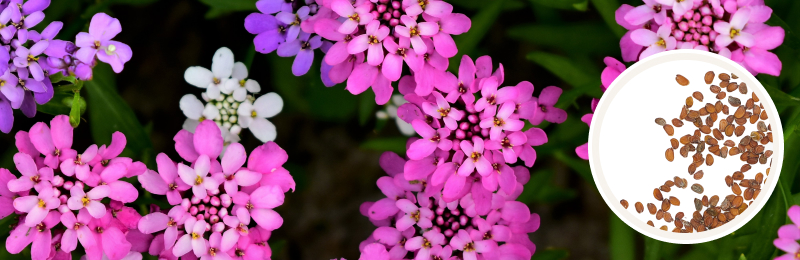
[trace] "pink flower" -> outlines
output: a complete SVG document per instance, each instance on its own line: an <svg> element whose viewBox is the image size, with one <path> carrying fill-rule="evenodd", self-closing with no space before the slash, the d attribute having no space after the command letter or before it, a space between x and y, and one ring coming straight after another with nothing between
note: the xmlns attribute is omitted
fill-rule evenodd
<svg viewBox="0 0 800 260"><path fill-rule="evenodd" d="M238 143L233 143L227 147L226 152L221 161L222 173L223 175L219 177L225 180L223 186L229 195L234 196L239 190L238 186L247 187L258 183L261 179L261 174L253 171L248 170L242 167L247 159L247 155L243 146Z"/></svg>
<svg viewBox="0 0 800 260"><path fill-rule="evenodd" d="M434 92L432 95L434 96L436 103L426 102L422 104L422 108L424 112L434 118L443 120L448 129L454 130L458 127L457 122L463 118L464 113L455 108L451 108L450 105L439 92Z"/></svg>
<svg viewBox="0 0 800 260"><path fill-rule="evenodd" d="M792 205L788 210L787 214L793 223L782 226L778 231L778 238L773 242L776 247L787 253L774 259L788 260L791 259L798 259L798 254L800 254L800 244L796 241L800 239L800 226L796 225L800 222L800 206L796 205Z"/></svg>
<svg viewBox="0 0 800 260"><path fill-rule="evenodd" d="M480 85L482 97L476 103L474 108L478 111L488 110L488 113L496 113L496 107L510 101L515 100L518 98L519 93L517 88L504 88L497 90L500 83L496 77L490 77L481 81Z"/></svg>
<svg viewBox="0 0 800 260"><path fill-rule="evenodd" d="M426 44L422 40L422 36L432 36L438 33L439 29L438 24L429 22L424 22L418 23L412 18L408 16L402 16L401 19L402 23L406 26L399 25L394 28L397 34L403 37L409 38L415 52L420 53L427 53L427 48Z"/></svg>
<svg viewBox="0 0 800 260"><path fill-rule="evenodd" d="M208 190L212 190L218 188L219 184L214 178L209 178L210 163L209 158L205 155L200 155L193 169L192 168L181 163L178 166L178 174L183 182L191 186L194 194L198 199L202 199L207 196Z"/></svg>
<svg viewBox="0 0 800 260"><path fill-rule="evenodd" d="M416 16L421 14L424 12L428 15L436 17L442 17L450 14L453 8L450 4L440 0L430 0L426 1L410 0L403 0L402 4L408 16Z"/></svg>
<svg viewBox="0 0 800 260"><path fill-rule="evenodd" d="M382 25L377 21L373 21L366 25L366 34L363 34L356 37L348 44L348 53L355 54L367 51L367 62L369 65L376 66L382 64L384 56L382 42L389 34L391 30L387 27Z"/></svg>
<svg viewBox="0 0 800 260"><path fill-rule="evenodd" d="M670 8L674 11L675 15L680 16L693 8L694 2L693 0L657 0L655 1L667 7L672 7Z"/></svg>
<svg viewBox="0 0 800 260"><path fill-rule="evenodd" d="M400 43L395 43L394 38L390 37L383 41L383 45L387 52L382 65L382 71L385 77L391 81L395 81L399 80L402 72L404 61L412 71L418 71L423 64L424 60L420 59L416 51L410 48L410 39L406 37L397 38Z"/></svg>
<svg viewBox="0 0 800 260"><path fill-rule="evenodd" d="M603 60L607 67L602 71L601 78L602 85L601 86L602 91L605 92L606 90L620 74L626 70L625 65L619 61L611 57L607 57ZM589 159L588 143L587 143L580 146L575 149L577 155L581 158L585 160ZM581 121L585 123L589 126L591 126L591 121L593 116L592 112L581 117ZM597 104L599 103L599 99L593 99L591 105L591 109L593 113L596 108Z"/></svg>
<svg viewBox="0 0 800 260"><path fill-rule="evenodd" d="M48 258L52 250L51 246L51 242L53 238L51 229L59 223L59 212L51 211L40 224L30 227L26 225L17 225L11 232L6 240L5 250L12 254L18 254L29 245L32 244L31 249L31 260L44 260Z"/></svg>
<svg viewBox="0 0 800 260"><path fill-rule="evenodd" d="M420 139L411 144L408 151L409 158L415 160L419 160L426 157L434 152L438 148L444 150L452 149L453 145L451 140L447 139L450 135L451 131L446 128L442 128L435 130L428 124L421 120L417 119L412 122L412 125L417 133L421 135L424 139Z"/></svg>
<svg viewBox="0 0 800 260"><path fill-rule="evenodd" d="M366 246L363 250L359 260L389 260L390 256L385 247L380 244L374 243Z"/></svg>
<svg viewBox="0 0 800 260"><path fill-rule="evenodd" d="M516 109L515 103L507 102L503 103L499 111L490 107L484 113L485 118L480 123L480 128L490 128L490 139L495 140L502 140L501 134L505 131L511 133L522 130L524 126L524 122L512 116Z"/></svg>
<svg viewBox="0 0 800 260"><path fill-rule="evenodd" d="M646 29L638 29L631 34L631 39L637 44L647 47L641 54L639 58L640 60L660 52L671 50L676 48L676 41L675 37L670 36L670 26L668 24L660 26L657 32Z"/></svg>
<svg viewBox="0 0 800 260"><path fill-rule="evenodd" d="M101 200L109 195L111 191L109 186L103 185L94 188L87 193L84 192L82 187L75 186L70 191L70 197L67 202L69 209L74 210L79 210L86 208L90 215L95 218L102 218L106 212L106 207L98 200Z"/></svg>
<svg viewBox="0 0 800 260"><path fill-rule="evenodd" d="M71 252L75 250L79 240L85 249L86 248L96 246L95 236L88 227L89 223L93 220L93 216L86 210L80 210L77 219L72 212L68 212L61 215L60 219L62 224L66 227L61 241L61 249L67 252Z"/></svg>
<svg viewBox="0 0 800 260"><path fill-rule="evenodd" d="M180 192L187 190L192 187L181 180L177 170L176 164L164 153L160 153L156 158L158 168L158 172L152 171L147 171L138 178L144 189L154 194L162 195L166 195L169 203L172 205L176 205L181 203L181 197Z"/></svg>
<svg viewBox="0 0 800 260"><path fill-rule="evenodd" d="M463 255L464 260L477 260L477 253L484 253L489 252L497 248L496 242L489 240L477 240L473 241L473 238L469 235L467 231L463 230L459 230L458 234L450 241L450 246L456 249L459 249L464 252Z"/></svg>
<svg viewBox="0 0 800 260"><path fill-rule="evenodd" d="M738 11L731 17L730 23L722 21L717 21L714 25L714 30L720 34L715 41L717 45L721 48L727 47L729 45L734 41L745 47L752 47L755 43L755 39L753 35L746 31L743 31L750 17L750 8L746 8Z"/></svg>
<svg viewBox="0 0 800 260"><path fill-rule="evenodd" d="M470 174L475 170L481 175L485 176L485 175L489 174L492 168L490 163L484 155L484 143L483 139L477 137L473 137L473 141L471 142L465 140L461 142L460 146L467 158L463 162L458 171L458 175L466 176Z"/></svg>
<svg viewBox="0 0 800 260"><path fill-rule="evenodd" d="M232 199L235 204L234 211L237 214L245 214L253 219L258 225L266 230L271 231L277 229L282 225L283 221L279 214L272 209L283 204L284 194L280 187L276 186L262 186L254 191L249 195L243 193L239 193Z"/></svg>
<svg viewBox="0 0 800 260"><path fill-rule="evenodd" d="M21 212L28 213L25 219L25 225L29 227L34 227L42 222L47 216L50 210L54 209L60 205L60 202L53 192L52 186L48 183L43 183L46 185L41 185L39 189L37 189L38 195L32 195L16 198L13 203L15 209Z"/></svg>
<svg viewBox="0 0 800 260"><path fill-rule="evenodd" d="M373 15L369 12L371 7L369 4L363 4L355 8L350 1L344 0L334 0L331 4L331 9L339 15L347 18L338 29L339 32L343 34L350 34L354 32L358 25L366 25L373 21L374 19Z"/></svg>
<svg viewBox="0 0 800 260"><path fill-rule="evenodd" d="M192 218L188 218L184 224L186 234L181 237L176 243L173 249L173 254L176 256L183 256L191 251L196 255L204 256L207 252L207 242L205 238L203 238L204 234L207 230L207 223L203 220L196 220Z"/></svg>
<svg viewBox="0 0 800 260"><path fill-rule="evenodd" d="M109 212L99 219L95 219L89 223L89 227L94 233L96 243L96 247L92 247L86 248L87 259L101 259L104 254L108 259L117 260L122 259L128 255L132 246L132 243L128 242L123 232L128 229L120 223L119 220L113 218L113 214Z"/></svg>
<svg viewBox="0 0 800 260"><path fill-rule="evenodd" d="M553 123L561 123L565 121L567 116L566 112L562 109L554 107L563 91L562 89L554 86L549 86L542 90L537 100L539 107L534 113L530 121L532 124L536 125L540 124L544 120Z"/></svg>
<svg viewBox="0 0 800 260"><path fill-rule="evenodd" d="M429 228L433 225L430 218L434 215L429 208L420 208L415 205L415 203L405 199L401 199L396 202L397 207L402 211L405 212L405 215L397 220L396 226L398 230L405 230L416 224L418 227L425 229Z"/></svg>
<svg viewBox="0 0 800 260"><path fill-rule="evenodd" d="M436 230L432 230L423 233L422 236L417 236L410 239L405 243L405 248L410 251L416 251L418 250L416 259L429 259L434 254L433 250L440 251L442 248L442 246L445 242L445 236Z"/></svg>
<svg viewBox="0 0 800 260"><path fill-rule="evenodd" d="M662 24L667 18L667 12L670 8L670 6L665 6L660 3L656 0L642 0L646 4L634 8L628 12L624 15L624 19L631 24L636 25L641 25L653 19L657 24Z"/></svg>

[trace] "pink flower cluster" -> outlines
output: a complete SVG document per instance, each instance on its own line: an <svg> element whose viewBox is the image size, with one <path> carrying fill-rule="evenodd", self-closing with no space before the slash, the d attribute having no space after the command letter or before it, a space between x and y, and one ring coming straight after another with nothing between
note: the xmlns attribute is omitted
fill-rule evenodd
<svg viewBox="0 0 800 260"><path fill-rule="evenodd" d="M676 49L693 49L709 51L725 56L740 64L754 74L763 73L776 76L780 74L782 65L776 54L769 52L782 44L785 34L781 27L763 24L771 17L772 9L764 5L763 0L643 0L644 4L637 7L622 5L616 12L616 21L622 26L629 30L620 41L623 60L627 62L639 60L659 52Z"/></svg>
<svg viewBox="0 0 800 260"><path fill-rule="evenodd" d="M138 178L145 190L154 194L165 195L172 208L163 210L155 209L138 222L138 231L153 237L147 252L162 259L236 259L257 260L270 258L271 250L267 242L272 231L280 227L284 220L273 209L283 204L285 192L295 188L295 182L287 170L281 166L289 159L287 153L272 141L257 148L248 156L243 146L237 143L229 144L220 160L216 160L223 152L223 141L220 129L214 122L207 120L200 123L193 134L183 129L174 138L176 151L189 165L180 162L176 163L163 153L157 156L158 171L148 171ZM257 225L252 228L251 221Z"/></svg>
<svg viewBox="0 0 800 260"><path fill-rule="evenodd" d="M601 88L604 93L611 84L622 72L626 70L626 66L621 62L614 58L610 57L606 57L604 60L606 67L601 74ZM591 102L591 107L592 113L586 114L580 119L589 126L591 126L592 117L595 110L600 100L594 97ZM581 158L585 160L589 160L588 153L588 142L576 148L576 154Z"/></svg>
<svg viewBox="0 0 800 260"><path fill-rule="evenodd" d="M398 116L411 124L422 138L410 143L407 154L410 160L404 166L404 175L407 180L424 181L443 191L443 199L447 202L459 200L468 190L467 181L474 178L487 194L499 190L505 194L513 194L521 191L516 183L514 171L508 165L521 160L529 168L536 161L536 151L531 147L547 143L547 137L543 130L533 127L523 131L526 119L535 126L545 120L555 123L563 122L567 115L565 111L554 107L561 93L561 89L553 86L543 89L538 98L532 96L535 87L529 82L522 82L514 86L501 87L504 76L502 64L493 74L492 62L489 56L480 57L474 64L471 58L465 55L462 59L458 77L447 71L440 81L444 83L429 95L421 96L414 92L415 82L410 75L400 80L399 90L409 102L398 108Z"/></svg>
<svg viewBox="0 0 800 260"><path fill-rule="evenodd" d="M381 158L381 165L388 175L380 178L376 183L386 197L376 202L364 202L361 207L362 214L378 227L360 246L361 260L375 260L406 259L410 252L415 259L451 259L455 257L466 260L487 259L530 259L536 248L527 234L536 231L541 223L538 214L531 213L525 204L514 200L520 193L508 194L503 192L493 193L486 191L480 182L482 178L478 176L469 176L460 198L452 201L446 200L441 188L431 184L431 179L421 180L407 179L408 172L403 169L409 163L392 152L385 152ZM521 193L522 186L531 178L526 167L517 166L509 169L516 178L513 182Z"/></svg>
<svg viewBox="0 0 800 260"><path fill-rule="evenodd" d="M467 16L452 12L453 6L441 0L361 0L357 1L341 0L318 0L322 9L330 8L331 12L320 12L318 19L312 20L315 33L334 43L325 56L322 68L322 75L330 85L347 81L347 89L354 94L359 94L371 87L376 95L376 103L385 104L390 98L393 91L391 84L401 78L405 64L414 76L417 83L416 93L421 96L428 96L437 84L437 79L443 75L449 64L448 58L455 56L459 50L451 36L461 34L469 30L471 22Z"/></svg>
<svg viewBox="0 0 800 260"><path fill-rule="evenodd" d="M68 116L58 115L48 125L42 122L35 124L28 132L20 131L15 136L18 152L13 158L17 169L22 175L18 178L6 169L0 169L0 218L15 213L19 221L6 240L6 248L10 254L18 254L31 243L31 256L33 260L60 259L66 257L81 244L85 250L87 259L94 260L107 259L118 260L130 255L139 254L132 249L137 242L126 237L132 235L129 229L135 226L141 216L134 210L122 205L137 200L138 192L133 185L120 179L138 176L146 171L145 164L123 157L118 157L126 145L125 135L114 132L111 145L92 145L80 154L72 149L73 131ZM106 198L110 199L110 203L100 202Z"/></svg>

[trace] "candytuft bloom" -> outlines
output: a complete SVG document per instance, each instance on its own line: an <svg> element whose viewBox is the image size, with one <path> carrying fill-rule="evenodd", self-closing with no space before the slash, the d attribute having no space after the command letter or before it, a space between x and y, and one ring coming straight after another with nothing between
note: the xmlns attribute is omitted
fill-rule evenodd
<svg viewBox="0 0 800 260"><path fill-rule="evenodd" d="M224 155L219 159L223 146L222 132L216 123L207 120L199 123L194 134L182 129L175 137L175 147L180 155L188 164L174 162L163 153L158 155L158 171L147 171L139 179L145 189L153 194L166 195L172 208L164 210L154 210L138 222L138 231L154 237L148 248L150 254L169 259L175 259L179 257L197 259L267 259L272 255L267 242L271 231L281 227L283 218L272 209L283 204L285 192L295 188L294 180L286 169L282 167L288 158L286 152L273 142L268 142L252 151L248 156L243 146L237 143L229 145Z"/></svg>
<svg viewBox="0 0 800 260"><path fill-rule="evenodd" d="M75 250L79 242L86 249L87 259L95 260L106 259L119 260L130 254L131 246L125 235L129 233L128 226L139 218L138 213L122 204L135 201L139 193L131 183L120 179L141 175L146 169L145 164L119 156L126 144L125 136L118 132L114 133L111 144L98 147L94 144L81 154L72 149L73 130L66 115L58 115L48 125L42 122L35 124L29 132L19 131L16 136L16 146L20 152L14 155L15 169L22 174L18 179L7 170L0 168L0 180L5 184L0 190L0 203L16 210L18 222L12 224L13 231L6 241L6 249L13 254L21 252L28 244L32 244L32 259L40 260L49 259L53 255L63 255ZM0 211L0 215L6 216L14 211ZM101 202L106 198L110 199L110 203Z"/></svg>
<svg viewBox="0 0 800 260"><path fill-rule="evenodd" d="M616 22L630 31L620 41L623 60L627 62L639 60L658 52L676 49L694 49L714 52L729 58L740 64L753 74L763 73L775 76L779 75L782 67L781 62L775 54L768 51L780 47L786 32L780 27L763 24L771 17L772 10L761 1L741 1L717 0L703 1L659 0L643 0L644 5L636 7L622 5L616 12Z"/></svg>
<svg viewBox="0 0 800 260"><path fill-rule="evenodd" d="M601 88L603 92L608 88L611 84L622 72L626 70L626 66L621 62L614 58L610 57L607 57L603 60L607 67L602 71L601 78ZM599 102L599 99L595 98L591 102L591 107L592 113L588 113L581 117L581 121L585 123L591 127L591 123L593 116L593 114ZM581 158L585 160L589 160L588 142L575 149L577 155Z"/></svg>
<svg viewBox="0 0 800 260"><path fill-rule="evenodd" d="M785 254L774 259L788 260L793 259L800 259L800 244L796 241L800 239L800 222L800 206L794 205L789 208L787 214L793 223L782 226L778 231L778 238L774 240L774 245L785 252Z"/></svg>

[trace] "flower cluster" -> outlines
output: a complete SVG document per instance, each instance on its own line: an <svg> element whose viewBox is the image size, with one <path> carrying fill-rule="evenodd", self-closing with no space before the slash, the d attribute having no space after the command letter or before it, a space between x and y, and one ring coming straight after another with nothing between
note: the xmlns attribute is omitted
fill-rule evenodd
<svg viewBox="0 0 800 260"><path fill-rule="evenodd" d="M538 215L530 212L526 204L514 200L521 192L522 187L530 178L530 174L525 167L519 166L510 169L515 176L514 185L519 187L519 192L512 194L487 192L481 185L481 176L469 176L462 195L459 199L448 201L440 188L430 184L430 179L422 181L408 179L403 166L409 164L395 153L387 152L381 156L381 165L388 175L380 178L376 184L387 197L375 202L364 202L361 207L362 214L378 227L371 236L361 243L361 259L373 260L405 259L410 252L417 259L452 259L456 257L467 260L486 259L530 259L536 248L529 238L528 233L535 232L541 223Z"/></svg>
<svg viewBox="0 0 800 260"><path fill-rule="evenodd" d="M774 259L787 260L800 259L800 244L796 241L800 240L800 206L794 205L788 209L787 213L793 224L787 224L778 229L778 238L773 241L774 245L785 252L785 254Z"/></svg>
<svg viewBox="0 0 800 260"><path fill-rule="evenodd" d="M394 94L389 102L385 105L383 110L376 112L376 117L381 120L390 120L394 121L399 130L403 135L410 136L414 135L416 133L412 125L404 121L398 115L398 108L404 104L408 103L401 94Z"/></svg>
<svg viewBox="0 0 800 260"><path fill-rule="evenodd" d="M284 220L272 209L283 204L285 192L295 188L295 182L287 170L281 166L289 159L287 153L272 141L256 148L248 157L243 146L237 143L229 145L221 160L217 160L223 150L223 141L221 129L211 121L199 122L194 134L182 129L174 138L176 151L188 164L176 163L163 153L157 156L158 171L148 171L138 178L145 190L154 194L165 195L172 208L163 210L156 209L138 221L138 231L154 236L148 250L150 254L165 259L199 259L270 259L271 251L267 242L272 231L280 227Z"/></svg>
<svg viewBox="0 0 800 260"><path fill-rule="evenodd" d="M440 89L426 96L419 96L414 91L414 79L409 75L400 80L399 88L409 102L398 108L398 116L411 124L422 139L411 142L407 154L410 160L404 167L405 179L419 181L430 180L429 185L443 190L443 199L447 202L455 201L464 196L469 186L465 184L468 179L477 179L488 194L499 190L505 194L512 194L518 191L513 170L507 164L515 164L519 158L528 168L534 164L536 153L532 147L547 143L547 137L543 130L536 127L523 131L525 119L535 126L545 120L555 123L562 123L566 118L566 111L554 107L562 89L552 86L543 89L539 97L531 97L535 87L529 82L522 82L514 86L500 87L504 77L502 66L492 74L492 59L487 56L480 57L474 64L471 58L465 55L462 59L458 77L447 72ZM476 93L481 97L476 100Z"/></svg>
<svg viewBox="0 0 800 260"><path fill-rule="evenodd" d="M297 56L293 66L294 75L304 75L313 63L314 49L320 48L326 53L321 68L322 79L327 87L347 81L347 90L354 94L359 94L371 87L376 95L376 104L386 104L393 94L392 82L399 81L406 66L417 81L416 93L421 96L429 96L449 65L448 59L456 55L458 51L452 36L464 33L472 26L468 16L452 12L453 6L441 0L361 0L357 1L343 0L309 0L304 1L261 0L256 4L261 13L253 13L244 21L247 31L257 35L254 41L257 51L267 53L277 50L279 56Z"/></svg>
<svg viewBox="0 0 800 260"><path fill-rule="evenodd" d="M764 5L763 1L749 0L709 0L705 1L691 0L643 0L645 4L637 7L623 5L616 11L616 21L630 31L619 41L624 61L640 60L658 52L676 49L693 49L709 51L725 56L740 64L754 74L762 73L778 76L781 70L781 63L777 56L769 51L782 44L785 33L781 27L764 25L772 13L772 9Z"/></svg>
<svg viewBox="0 0 800 260"><path fill-rule="evenodd" d="M606 67L602 72L601 77L601 88L604 93L611 84L622 72L626 70L626 66L621 62L614 58L610 57L606 57L604 60ZM591 102L591 107L592 113L586 114L580 119L589 126L591 126L592 117L595 110L600 100L594 97ZM589 160L588 153L588 142L576 148L576 154L581 158L585 160Z"/></svg>
<svg viewBox="0 0 800 260"><path fill-rule="evenodd" d="M313 22L318 14L325 16L325 12L330 13L329 9L321 10L315 0L300 0L296 1L278 0L259 0L255 5L261 13L251 13L245 20L245 27L248 32L257 35L253 40L257 52L267 54L277 50L277 54L282 57L289 57L296 56L292 68L293 75L300 76L305 74L309 71L314 59L314 50L320 48L324 51L331 47L331 42L323 41L321 37L314 33Z"/></svg>
<svg viewBox="0 0 800 260"><path fill-rule="evenodd" d="M45 16L43 12L49 5L49 0L2 1L0 16L0 42L1 49L0 54L0 131L8 134L13 126L13 109L20 109L26 117L35 116L37 104L46 104L54 95L54 88L48 76L60 73L66 76L73 75L81 80L89 80L92 76L92 69L96 64L95 58L110 64L116 73L122 72L124 63L130 60L132 52L129 46L111 39L122 30L119 21L103 13L98 13L92 18L88 33L82 32L77 35L75 43L54 39L63 26L63 22L55 21L46 26L41 32L31 29L43 21Z"/></svg>
<svg viewBox="0 0 800 260"><path fill-rule="evenodd" d="M193 132L199 123L208 120L214 121L221 129L226 144L239 142L239 134L243 128L249 128L252 134L263 142L273 141L276 137L276 127L266 118L271 118L280 112L283 107L283 100L278 94L271 92L257 98L253 96L262 90L257 81L248 78L248 70L242 62L235 62L232 50L222 46L213 56L211 70L197 66L191 67L187 69L184 76L186 81L190 84L207 90L202 94L203 101L191 94L184 95L180 101L180 107L187 118L183 125L183 129Z"/></svg>
<svg viewBox="0 0 800 260"><path fill-rule="evenodd" d="M20 131L15 135L16 145L20 152L13 157L16 168L22 175L18 178L5 169L0 169L0 218L16 212L18 221L6 241L6 248L10 254L18 254L31 243L31 258L37 260L52 259L56 256L68 255L81 244L90 260L110 259L117 260L132 254L139 254L131 250L138 241L130 241L125 237L131 234L129 228L134 227L140 217L136 211L122 205L137 200L138 192L133 185L120 179L137 176L145 172L146 168L143 163L119 156L126 144L125 136L118 132L114 133L111 145L92 145L80 154L72 149L73 131L67 115L55 116L49 126L42 122L35 124L28 132ZM111 203L102 203L107 197Z"/></svg>

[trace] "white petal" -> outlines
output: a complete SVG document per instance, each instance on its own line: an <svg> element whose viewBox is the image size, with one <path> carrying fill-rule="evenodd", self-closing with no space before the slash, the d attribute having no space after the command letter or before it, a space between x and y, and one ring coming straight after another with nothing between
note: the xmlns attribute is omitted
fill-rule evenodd
<svg viewBox="0 0 800 260"><path fill-rule="evenodd" d="M234 135L239 135L242 129L242 127L240 125L236 124L237 125L233 125L230 130L230 133Z"/></svg>
<svg viewBox="0 0 800 260"><path fill-rule="evenodd" d="M246 66L241 62L236 62L234 65L232 73L232 77L237 79L239 80L246 79L248 76L248 71Z"/></svg>
<svg viewBox="0 0 800 260"><path fill-rule="evenodd" d="M237 87L233 92L234 101L235 100L241 102L246 100L247 96L247 90L243 87ZM237 86L239 86L238 83Z"/></svg>
<svg viewBox="0 0 800 260"><path fill-rule="evenodd" d="M194 133L194 132L196 128L199 124L200 122L196 120L188 119L186 119L183 124L182 128L192 133Z"/></svg>
<svg viewBox="0 0 800 260"><path fill-rule="evenodd" d="M205 92L210 99L214 100L220 97L220 90L218 86L214 84L209 84L207 89L206 92Z"/></svg>
<svg viewBox="0 0 800 260"><path fill-rule="evenodd" d="M256 137L263 142L274 141L277 135L275 125L263 118L256 118L251 123L249 128L251 132Z"/></svg>
<svg viewBox="0 0 800 260"><path fill-rule="evenodd" d="M240 116L238 121L239 123L237 124L243 128L248 128L252 122L253 120L253 118L248 115L249 116Z"/></svg>
<svg viewBox="0 0 800 260"><path fill-rule="evenodd" d="M223 83L225 84L221 84L220 89L221 92L227 94L229 94L239 87L238 81L231 79L233 80L228 80Z"/></svg>
<svg viewBox="0 0 800 260"><path fill-rule="evenodd" d="M213 79L213 75L211 71L205 68L197 66L187 68L185 72L184 77L186 82L199 88L205 88L212 83Z"/></svg>
<svg viewBox="0 0 800 260"><path fill-rule="evenodd" d="M216 51L212 60L212 71L215 78L222 79L226 79L230 77L232 73L234 65L234 56L231 50L226 47L222 47Z"/></svg>
<svg viewBox="0 0 800 260"><path fill-rule="evenodd" d="M212 104L207 104L205 107L204 111L203 109L203 116L208 120L213 120L219 117L219 111L217 107Z"/></svg>
<svg viewBox="0 0 800 260"><path fill-rule="evenodd" d="M260 97L255 101L253 105L258 117L264 118L268 118L272 117L282 111L283 105L283 100L277 93L271 92Z"/></svg>
<svg viewBox="0 0 800 260"><path fill-rule="evenodd" d="M194 120L198 120L202 114L204 108L202 103L196 96L191 94L187 94L182 97L179 103L181 109L186 117Z"/></svg>
<svg viewBox="0 0 800 260"><path fill-rule="evenodd" d="M237 114L238 114L240 118L245 117L251 117L251 114L253 110L253 106L251 102L249 101L245 101L240 104L238 109L237 110Z"/></svg>
<svg viewBox="0 0 800 260"><path fill-rule="evenodd" d="M253 93L257 93L261 91L261 89L260 85L257 81L250 79L248 79L245 83L245 87L249 92Z"/></svg>

